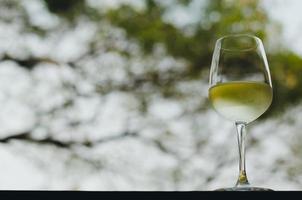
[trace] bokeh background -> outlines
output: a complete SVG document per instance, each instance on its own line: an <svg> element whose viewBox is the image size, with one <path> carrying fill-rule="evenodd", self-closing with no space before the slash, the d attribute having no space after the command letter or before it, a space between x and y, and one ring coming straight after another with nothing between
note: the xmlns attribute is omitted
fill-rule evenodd
<svg viewBox="0 0 302 200"><path fill-rule="evenodd" d="M302 190L302 40L301 1L297 0L165 0L0 0L0 189L108 190L210 190L235 184L238 173L238 151L234 124L217 115L211 108L207 98L209 68L215 41L221 36L233 33L248 33L262 38L267 53L274 86L274 99L269 111L248 126L247 147L247 169L250 182L257 186L268 187L277 190Z"/></svg>

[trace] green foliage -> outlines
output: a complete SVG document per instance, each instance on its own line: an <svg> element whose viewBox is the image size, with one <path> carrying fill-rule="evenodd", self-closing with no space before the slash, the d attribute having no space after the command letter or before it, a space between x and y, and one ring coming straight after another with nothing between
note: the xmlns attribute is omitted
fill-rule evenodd
<svg viewBox="0 0 302 200"><path fill-rule="evenodd" d="M147 53L152 51L153 46L157 43L161 43L165 45L169 53L174 56L184 58L189 61L191 65L188 71L192 78L202 78L203 71L209 68L215 42L220 36L236 33L249 33L257 36L266 42L268 26L278 26L278 24L269 19L265 11L260 5L259 1L246 0L242 1L218 0L207 0L205 9L201 11L203 14L201 19L199 19L199 23L191 25L195 31L192 35L185 34L185 31L177 28L173 24L163 21L164 8L152 1L148 1L147 9L143 11L138 11L128 6L123 6L118 9L108 12L108 17L112 23L124 28L130 37L136 38L142 45ZM302 91L299 89L302 85L302 59L298 56L291 52L285 51L274 53L268 53L274 87L274 100L271 108L271 112L280 111L288 105L299 101L302 96ZM183 5L188 5L189 1L186 1Z"/></svg>
<svg viewBox="0 0 302 200"><path fill-rule="evenodd" d="M102 17L107 18L111 23L124 29L127 33L129 38L135 38L141 45L146 53L150 53L155 45L159 43L163 44L172 56L186 59L189 63L188 69L184 77L194 79L206 78L210 65L215 42L220 36L236 33L247 33L255 35L262 39L265 43L268 36L267 34L268 26L276 26L280 25L270 19L258 0L210 0L204 1L205 5L200 12L201 16L197 23L189 25L181 29L163 19L166 8L156 1L152 0L145 0L146 8L142 10L138 10L128 5L122 5L116 9L110 10L104 15L100 13L97 9L88 8L84 0L45 0L50 11L71 21L76 17L84 15L92 20L96 21ZM274 86L274 100L271 108L271 112L281 111L288 105L299 102L302 96L302 59L294 53L287 50L272 52L267 52ZM174 1L181 6L189 6L192 1L186 0L178 0Z"/></svg>
<svg viewBox="0 0 302 200"><path fill-rule="evenodd" d="M270 56L269 58L274 87L274 101L273 108L280 109L284 108L284 106L280 107L280 105L285 105L298 103L302 96L302 58L291 52L283 52L275 55Z"/></svg>
<svg viewBox="0 0 302 200"><path fill-rule="evenodd" d="M117 25L124 28L130 36L137 38L141 44L142 44L146 51L151 51L153 46L157 42L165 42L167 35L164 31L169 31L171 28L170 32L177 31L173 26L164 24L164 23L159 16L161 16L162 10L157 7L153 7L153 4L149 4L149 9L146 11L147 13L136 12L132 7L125 5L121 7L118 11L116 10L109 11L108 14L109 19Z"/></svg>
<svg viewBox="0 0 302 200"><path fill-rule="evenodd" d="M108 17L112 23L124 28L127 32L129 36L138 39L143 46L147 53L152 51L153 45L157 43L164 43L169 53L176 57L181 57L191 61L190 73L195 75L205 68L209 67L212 52L216 39L223 35L234 33L249 33L257 35L261 38L265 38L265 29L268 19L261 7L259 6L258 1L241 1L237 4L230 4L226 1L215 0L207 1L207 5L202 19L200 19L200 23L194 25L195 32L189 36L182 30L178 29L173 25L164 21L162 17L164 12L164 8L150 0L145 11L138 11L126 5L119 8L120 9L108 11Z"/></svg>

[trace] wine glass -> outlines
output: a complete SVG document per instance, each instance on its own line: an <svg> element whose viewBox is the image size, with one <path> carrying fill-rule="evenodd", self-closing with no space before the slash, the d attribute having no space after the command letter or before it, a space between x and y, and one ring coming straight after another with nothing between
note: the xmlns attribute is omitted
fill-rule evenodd
<svg viewBox="0 0 302 200"><path fill-rule="evenodd" d="M237 130L237 136L239 151L239 175L235 187L216 189L224 191L253 191L257 190L264 191L272 189L251 186L248 181L245 162L245 149L246 125L260 117L269 107L272 101L273 96L272 83L268 63L262 41L257 37L246 34L237 34L225 36L217 40L213 54L210 73L209 88L209 99L216 112L225 118L234 122Z"/></svg>

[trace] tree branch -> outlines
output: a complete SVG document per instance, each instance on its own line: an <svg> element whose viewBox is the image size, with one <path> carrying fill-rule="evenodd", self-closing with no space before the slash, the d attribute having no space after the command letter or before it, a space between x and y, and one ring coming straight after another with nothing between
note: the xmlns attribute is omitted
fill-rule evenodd
<svg viewBox="0 0 302 200"><path fill-rule="evenodd" d="M12 140L19 140L44 145L51 145L55 146L59 148L66 148L66 149L70 148L74 146L81 146L92 147L98 144L112 141L122 139L126 137L133 137L137 136L137 133L129 132L125 132L119 135L115 135L102 138L98 140L92 141L82 141L84 142L78 141L61 141L57 139L51 137L47 137L42 139L37 139L32 137L30 133L31 132L24 132L22 133L5 137L0 139L0 143L8 143Z"/></svg>
<svg viewBox="0 0 302 200"><path fill-rule="evenodd" d="M59 63L49 58L45 57L29 57L25 59L16 58L6 54L4 54L0 59L0 61L7 61L7 60L16 62L20 66L30 70L31 68L32 70L35 66L36 65L42 62L50 63L58 65Z"/></svg>

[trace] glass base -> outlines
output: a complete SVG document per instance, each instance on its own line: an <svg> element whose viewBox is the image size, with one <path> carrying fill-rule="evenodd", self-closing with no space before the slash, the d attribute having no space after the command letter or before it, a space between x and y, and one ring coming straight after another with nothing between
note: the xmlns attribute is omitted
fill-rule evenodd
<svg viewBox="0 0 302 200"><path fill-rule="evenodd" d="M275 191L273 190L268 188L256 187L249 186L245 187L236 187L224 188L220 188L213 191Z"/></svg>

